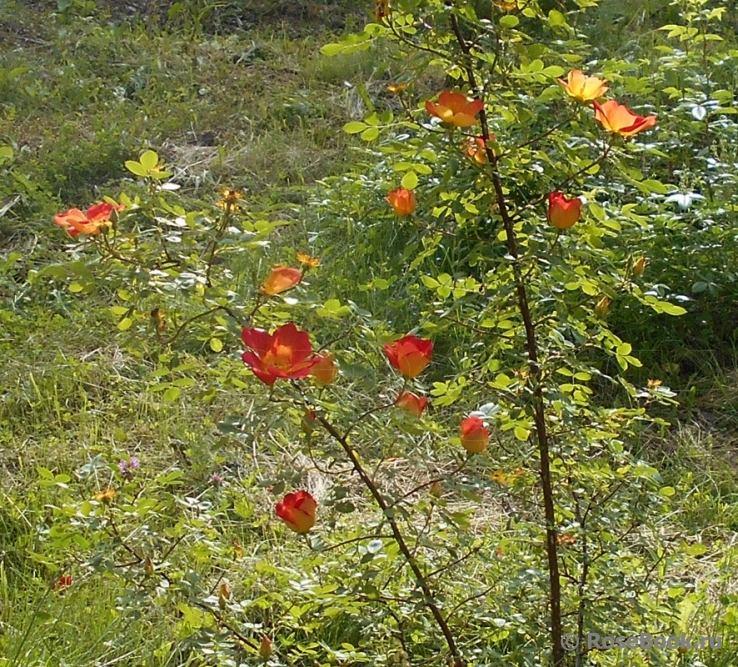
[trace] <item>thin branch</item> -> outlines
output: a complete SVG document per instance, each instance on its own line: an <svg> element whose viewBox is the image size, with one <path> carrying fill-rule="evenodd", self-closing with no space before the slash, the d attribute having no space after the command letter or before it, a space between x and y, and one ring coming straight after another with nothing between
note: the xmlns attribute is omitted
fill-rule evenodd
<svg viewBox="0 0 738 667"><path fill-rule="evenodd" d="M392 511L378 487L365 470L353 448L348 441L324 416L318 414L318 419L331 436L340 444L364 484L370 492L375 502L381 509L391 529L393 537L412 572L424 596L424 602L431 612L445 639L454 661L454 667L462 667L466 664L459 651L453 634L437 603L433 592L416 559L413 555L401 531Z"/></svg>

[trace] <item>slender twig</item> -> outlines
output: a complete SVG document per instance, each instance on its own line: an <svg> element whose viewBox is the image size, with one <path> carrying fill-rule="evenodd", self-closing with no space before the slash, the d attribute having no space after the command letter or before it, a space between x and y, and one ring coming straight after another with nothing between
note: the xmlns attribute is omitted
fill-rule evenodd
<svg viewBox="0 0 738 667"><path fill-rule="evenodd" d="M206 265L206 283L209 288L211 285L211 273L216 251L217 249L218 243L224 234L231 219L231 208L226 205L221 221L216 233L209 246L205 251L203 256L209 253L209 256Z"/></svg>
<svg viewBox="0 0 738 667"><path fill-rule="evenodd" d="M467 457L452 471L442 477L432 479L416 486L405 493L390 504L390 507L403 500L436 483L440 483L462 471L468 462L470 457Z"/></svg>
<svg viewBox="0 0 738 667"><path fill-rule="evenodd" d="M395 37L400 41L414 49L430 53L445 59L445 60L449 60L449 54L416 43L405 37L402 33L398 32L396 28L392 22L389 22L389 26Z"/></svg>
<svg viewBox="0 0 738 667"><path fill-rule="evenodd" d="M558 130L570 123L574 116L570 116L556 125L553 126L545 132L514 147L503 151L502 156L504 156L508 153L512 153L519 154L520 149L536 143L549 136Z"/></svg>
<svg viewBox="0 0 738 667"><path fill-rule="evenodd" d="M347 438L350 433L363 419L372 414L394 407L395 401L392 402L392 403L381 405L368 410L358 416L349 426L343 435L343 439ZM407 383L405 383L400 391L398 395L402 394Z"/></svg>
<svg viewBox="0 0 738 667"><path fill-rule="evenodd" d="M229 623L224 617L208 606L196 600L192 600L191 603L203 610L209 612L221 626L225 628L244 644L255 650L259 650L259 645L252 640L246 637Z"/></svg>
<svg viewBox="0 0 738 667"><path fill-rule="evenodd" d="M109 515L108 518L110 527L111 527L115 536L118 540L123 548L135 558L136 558L138 563L142 563L145 559L126 543L119 531L111 515Z"/></svg>
<svg viewBox="0 0 738 667"><path fill-rule="evenodd" d="M573 487L572 492L575 502L575 515L581 530L581 545L582 567L578 583L578 595L579 599L577 613L576 667L582 667L584 656L584 617L585 611L587 586L590 566L587 535L586 528L587 514L581 512L581 504L579 495ZM573 485L570 479L570 485Z"/></svg>
<svg viewBox="0 0 738 667"><path fill-rule="evenodd" d="M498 585L498 581L494 583L485 589L470 596L461 601L451 609L446 618L447 622L451 617L451 616L461 609L465 605L474 600L485 596L491 592Z"/></svg>
<svg viewBox="0 0 738 667"><path fill-rule="evenodd" d="M103 244L105 249L111 257L115 258L124 263L135 265L140 264L136 260L126 257L120 254L110 243L108 238L106 234L102 234Z"/></svg>
<svg viewBox="0 0 738 667"><path fill-rule="evenodd" d="M363 483L370 492L375 502L382 511L392 532L393 537L412 572L424 596L424 602L432 614L444 637L454 662L454 667L463 667L465 663L459 651L453 634L437 603L433 592L416 559L413 555L395 518L394 513L387 503L383 495L372 478L368 475L353 448L348 441L346 436L341 434L324 416L318 414L318 419L331 436L340 444Z"/></svg>
<svg viewBox="0 0 738 667"><path fill-rule="evenodd" d="M480 544L471 549L471 550L464 555L457 558L443 566L440 567L426 575L428 579L438 575L447 570L458 565L478 553L484 545Z"/></svg>
<svg viewBox="0 0 738 667"><path fill-rule="evenodd" d="M168 346L172 345L177 339L188 325L197 320L212 314L224 308L221 306L217 306L208 310L195 315L186 320L180 325L172 336L164 343Z"/></svg>

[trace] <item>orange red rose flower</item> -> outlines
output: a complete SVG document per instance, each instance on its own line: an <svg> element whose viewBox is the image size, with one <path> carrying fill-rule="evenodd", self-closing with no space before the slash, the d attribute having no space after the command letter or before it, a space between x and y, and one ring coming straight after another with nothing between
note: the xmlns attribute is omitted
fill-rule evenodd
<svg viewBox="0 0 738 667"><path fill-rule="evenodd" d="M334 354L324 352L317 356L319 361L311 368L311 375L319 384L327 386L335 382L338 372L338 367L335 361L336 358Z"/></svg>
<svg viewBox="0 0 738 667"><path fill-rule="evenodd" d="M481 165L486 163L487 159L486 145L483 137L470 137L466 140L464 153ZM490 138L492 141L496 141L495 135L491 133ZM496 155L495 151L492 151L493 155Z"/></svg>
<svg viewBox="0 0 738 667"><path fill-rule="evenodd" d="M86 214L76 208L71 208L64 212L54 216L55 223L65 228L71 237L75 237L79 234L94 236L100 234L103 229L112 226L111 217L113 211L120 211L126 208L122 205L117 205L106 202L102 202L92 206L87 209Z"/></svg>
<svg viewBox="0 0 738 667"><path fill-rule="evenodd" d="M582 202L578 197L568 198L560 192L554 192L548 195L549 204L548 211L548 221L555 227L560 230L565 230L570 228L580 219Z"/></svg>
<svg viewBox="0 0 738 667"><path fill-rule="evenodd" d="M428 403L428 397L420 397L413 393L405 391L403 391L398 397L394 404L397 406L408 412L418 418L420 418Z"/></svg>
<svg viewBox="0 0 738 667"><path fill-rule="evenodd" d="M638 116L625 106L620 104L614 100L608 100L601 105L595 100L593 103L595 111L595 119L601 123L604 129L624 137L631 137L638 133L656 125L657 121L656 116L651 115L646 117Z"/></svg>
<svg viewBox="0 0 738 667"><path fill-rule="evenodd" d="M273 268L272 272L263 283L259 287L260 292L268 296L274 296L293 288L301 281L302 275L299 269L279 265Z"/></svg>
<svg viewBox="0 0 738 667"><path fill-rule="evenodd" d="M401 187L391 192L387 195L386 199L390 204L397 215L403 217L411 214L416 209L417 203L417 199L414 191Z"/></svg>
<svg viewBox="0 0 738 667"><path fill-rule="evenodd" d="M423 371L430 361L434 344L430 340L422 339L412 335L408 335L392 343L384 345L384 351L391 365L400 371L403 376L410 379L415 377Z"/></svg>
<svg viewBox="0 0 738 667"><path fill-rule="evenodd" d="M243 342L251 350L243 353L242 358L258 378L268 385L272 385L277 379L298 379L309 375L314 365L320 361L320 357L314 356L308 334L297 329L293 322L279 327L272 335L255 328L244 328L241 335Z"/></svg>
<svg viewBox="0 0 738 667"><path fill-rule="evenodd" d="M488 429L480 417L472 416L463 420L461 424L461 444L468 453L475 454L483 452L486 448L489 442L490 434Z"/></svg>
<svg viewBox="0 0 738 667"><path fill-rule="evenodd" d="M284 497L282 501L277 503L275 508L277 516L293 531L300 534L308 532L315 525L317 504L313 497L306 491L302 490L295 493L289 493Z"/></svg>

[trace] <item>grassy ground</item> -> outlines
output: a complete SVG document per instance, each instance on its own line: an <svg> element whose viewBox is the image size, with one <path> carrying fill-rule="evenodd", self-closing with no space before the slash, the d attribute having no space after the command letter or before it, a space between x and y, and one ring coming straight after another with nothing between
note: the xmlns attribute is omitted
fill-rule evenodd
<svg viewBox="0 0 738 667"><path fill-rule="evenodd" d="M303 544L285 539L261 516L269 516L274 494L259 485L273 473L293 469L319 491L322 477L308 462L291 459L285 442L297 433L297 423L285 424L283 435L247 440L221 427L233 415L253 415L254 401L248 393L222 392L206 405L163 401L143 379L152 368L152 360L125 355L108 336L115 323L101 310L72 305L50 285L40 298L23 283L28 271L61 251L50 220L54 212L94 201L104 192L117 191L127 175L122 163L153 147L174 167L177 179L194 199L215 199L218 186L240 187L260 206L277 205L296 217L289 204L304 202L316 181L341 173L356 157L352 140L339 129L365 113L359 83L387 81L394 72L386 53L368 51L328 60L317 53L328 34L361 19L340 6L309 2L245 7L241 14L173 16L165 30L163 8L143 16L140 3L124 14L102 4L91 18L74 5L66 15L55 12L56 3L3 2L0 9L0 143L13 146L20 178L0 189L5 201L18 200L0 219L0 238L5 248L22 253L21 274L2 277L0 295L11 306L0 313L0 620L0 665L137 665L201 665L220 640L215 627L208 643L196 646L179 641L197 621L196 610L182 608L174 618L162 608L137 606L121 580L70 560L59 563L46 549L55 513L68 499L64 482L43 483L38 468L83 478L91 495L110 483L104 472L84 468L93 461L113 462L126 455L138 455L147 484L156 486L167 472L182 470L180 495L219 507L217 528L237 545L243 555L223 554L219 563L237 594L259 601L263 628L271 627L270 607L300 615L268 590L257 590L260 581L287 586L287 576L268 567L290 569L301 557ZM672 430L643 438L644 457L664 468L664 481L684 496L670 528L690 540L722 544L694 577L708 580L715 596L737 594L735 578L726 573L724 560L738 528L736 469L738 406L735 374L715 368L683 387L681 412L670 416L678 423ZM316 636L328 642L366 630L357 616L328 624ZM183 508L166 508L151 520L174 532ZM282 240L286 244L301 234L306 242L316 230L307 222ZM67 570L74 573L75 585L66 592L52 586ZM184 567L190 555L175 553L173 567ZM195 375L206 370L201 360L190 357ZM212 484L214 473L223 477L225 485Z"/></svg>

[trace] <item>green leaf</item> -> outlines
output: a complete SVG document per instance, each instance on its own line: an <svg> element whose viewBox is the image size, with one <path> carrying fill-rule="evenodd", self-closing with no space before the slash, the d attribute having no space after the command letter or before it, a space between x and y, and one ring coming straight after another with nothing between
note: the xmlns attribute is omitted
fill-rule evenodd
<svg viewBox="0 0 738 667"><path fill-rule="evenodd" d="M85 288L83 287L85 286L80 283L75 281L71 283L68 287L69 291L72 293L78 293L82 292Z"/></svg>
<svg viewBox="0 0 738 667"><path fill-rule="evenodd" d="M139 161L142 167L148 172L154 170L157 166L159 161L159 157L157 153L152 150L146 150L141 156Z"/></svg>
<svg viewBox="0 0 738 667"><path fill-rule="evenodd" d="M517 26L520 22L518 16L512 15L507 15L503 17L499 20L499 25L504 28L513 28Z"/></svg>
<svg viewBox="0 0 738 667"><path fill-rule="evenodd" d="M707 552L707 547L702 543L695 543L686 547L685 548L685 552L689 555L693 557L697 557L703 555Z"/></svg>
<svg viewBox="0 0 738 667"><path fill-rule="evenodd" d="M330 57L336 55L344 50L344 45L337 43L329 43L320 48L320 54Z"/></svg>
<svg viewBox="0 0 738 667"><path fill-rule="evenodd" d="M520 426L516 426L513 431L516 438L521 441L527 441L530 435L530 430Z"/></svg>
<svg viewBox="0 0 738 667"><path fill-rule="evenodd" d="M53 264L42 268L38 273L42 276L50 276L56 279L63 279L67 277L69 272L65 266L60 264Z"/></svg>
<svg viewBox="0 0 738 667"><path fill-rule="evenodd" d="M552 65L545 68L541 73L549 77L554 78L562 77L566 70L559 66Z"/></svg>
<svg viewBox="0 0 738 667"><path fill-rule="evenodd" d="M172 402L176 401L179 397L181 393L180 388L176 387L170 387L163 393L163 399L168 402Z"/></svg>
<svg viewBox="0 0 738 667"><path fill-rule="evenodd" d="M131 327L133 323L133 319L126 317L119 322L117 326L118 330L122 332L128 331Z"/></svg>
<svg viewBox="0 0 738 667"><path fill-rule="evenodd" d="M375 127L371 127L362 132L360 136L362 140L369 142L376 140L378 137L380 132L379 128Z"/></svg>
<svg viewBox="0 0 738 667"><path fill-rule="evenodd" d="M642 182L643 187L647 189L650 192L654 192L660 194L666 194L670 191L664 184L657 180L653 179L647 179Z"/></svg>
<svg viewBox="0 0 738 667"><path fill-rule="evenodd" d="M125 162L126 168L131 172L136 175L142 177L148 177L148 172L138 161L129 160Z"/></svg>
<svg viewBox="0 0 738 667"><path fill-rule="evenodd" d="M566 26L567 22L564 15L559 11L555 9L549 10L548 19L549 24L551 27L562 26Z"/></svg>
<svg viewBox="0 0 738 667"><path fill-rule="evenodd" d="M684 314L687 312L685 308L668 302L661 302L661 311L666 314L674 316L679 316Z"/></svg>
<svg viewBox="0 0 738 667"><path fill-rule="evenodd" d="M628 343L623 343L618 346L616 351L617 353L618 354L626 356L630 354L632 350L632 346Z"/></svg>
<svg viewBox="0 0 738 667"><path fill-rule="evenodd" d="M322 307L317 309L317 314L323 317L338 318L350 314L351 310L349 306L341 306L339 299L329 299L324 303Z"/></svg>
<svg viewBox="0 0 738 667"><path fill-rule="evenodd" d="M413 171L407 171L403 177L401 182L402 187L407 189L412 190L416 188L418 184L418 179L417 174Z"/></svg>
<svg viewBox="0 0 738 667"><path fill-rule="evenodd" d="M343 131L349 134L357 134L365 131L368 127L365 122L357 121L353 121L348 123L343 126Z"/></svg>

